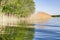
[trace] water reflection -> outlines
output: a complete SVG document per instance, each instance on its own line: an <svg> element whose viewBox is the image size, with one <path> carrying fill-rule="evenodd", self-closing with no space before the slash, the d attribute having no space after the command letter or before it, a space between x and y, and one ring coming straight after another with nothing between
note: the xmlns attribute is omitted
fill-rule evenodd
<svg viewBox="0 0 60 40"><path fill-rule="evenodd" d="M53 19L49 19L51 20L46 23L40 24L36 24L35 26L36 28L35 29L34 39L32 40L60 40L60 18L51 18ZM37 28L39 26L40 28L41 29ZM42 27L44 28L41 28Z"/></svg>
<svg viewBox="0 0 60 40"><path fill-rule="evenodd" d="M56 18L52 18L50 21L43 24L29 24L25 23L26 24L23 23L18 25L20 26L11 26L13 27L9 26L10 27L6 26L4 30L4 34L0 34L0 40L60 40L60 18L58 18L58 21ZM57 22L57 23L56 24L56 22Z"/></svg>
<svg viewBox="0 0 60 40"><path fill-rule="evenodd" d="M16 27L12 26L13 27L9 26L6 26L4 32L4 34L0 34L0 40L33 40L34 34L34 27L33 29L31 25L30 27L32 28L29 28L29 25L25 24L22 24Z"/></svg>

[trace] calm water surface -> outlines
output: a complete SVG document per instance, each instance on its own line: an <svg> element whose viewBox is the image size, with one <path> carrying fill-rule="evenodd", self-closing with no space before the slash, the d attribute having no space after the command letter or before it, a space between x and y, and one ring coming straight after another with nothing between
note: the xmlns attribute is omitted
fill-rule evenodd
<svg viewBox="0 0 60 40"><path fill-rule="evenodd" d="M36 24L35 27L35 32L33 40L60 40L60 18L53 18L48 21L48 22L40 24L42 23L39 24ZM40 27L45 27L40 29L38 28L36 28L39 26Z"/></svg>
<svg viewBox="0 0 60 40"><path fill-rule="evenodd" d="M2 32L4 34L0 34L0 36L0 40L60 40L60 18L51 18L48 22L36 24L35 25L31 24L33 25L29 25L23 24L17 27L8 27L10 26L5 27L5 29L1 31L0 32L1 33ZM33 27L35 28L28 28L28 26ZM27 28L26 29L26 27L27 27Z"/></svg>

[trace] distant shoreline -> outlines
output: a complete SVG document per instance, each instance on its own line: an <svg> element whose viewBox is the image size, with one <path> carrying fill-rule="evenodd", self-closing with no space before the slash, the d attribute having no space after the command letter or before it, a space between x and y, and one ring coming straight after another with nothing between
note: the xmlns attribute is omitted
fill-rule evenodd
<svg viewBox="0 0 60 40"><path fill-rule="evenodd" d="M52 17L60 17L60 15L52 15Z"/></svg>

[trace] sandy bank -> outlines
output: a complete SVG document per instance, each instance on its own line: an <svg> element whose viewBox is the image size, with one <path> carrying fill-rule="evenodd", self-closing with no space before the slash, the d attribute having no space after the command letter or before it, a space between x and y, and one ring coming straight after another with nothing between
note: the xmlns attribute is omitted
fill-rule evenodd
<svg viewBox="0 0 60 40"><path fill-rule="evenodd" d="M51 17L50 15L44 12L39 12L36 14L31 14L29 17L25 18L19 18L14 15L10 16L4 15L5 14L1 15L0 16L0 26L13 26L18 24L19 21L20 23L22 19L23 22L27 22L29 24L41 23L49 20Z"/></svg>
<svg viewBox="0 0 60 40"><path fill-rule="evenodd" d="M48 21L51 17L52 16L47 13L43 12L39 12L36 14L32 14L27 18L27 22L32 24L35 23L40 23Z"/></svg>

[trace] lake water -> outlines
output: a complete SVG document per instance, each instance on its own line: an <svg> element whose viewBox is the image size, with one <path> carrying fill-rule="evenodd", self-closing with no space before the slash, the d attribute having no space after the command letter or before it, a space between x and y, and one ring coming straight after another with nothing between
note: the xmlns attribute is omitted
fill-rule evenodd
<svg viewBox="0 0 60 40"><path fill-rule="evenodd" d="M0 40L60 40L60 18L51 18L50 20L44 23L35 24L33 25L29 25L23 24L18 27L10 27L8 26L4 28L6 29L2 30L3 31L5 32L3 32L4 34L0 34ZM35 28L28 28L28 26L33 27ZM26 27L27 27L27 28L26 29ZM1 31L0 32L1 33Z"/></svg>
<svg viewBox="0 0 60 40"><path fill-rule="evenodd" d="M48 22L40 24L42 23L39 24L36 24L35 27L35 31L33 40L60 40L60 18L56 18L58 17L54 18L51 18ZM36 28L39 26L40 27L44 27L40 29L38 28Z"/></svg>

